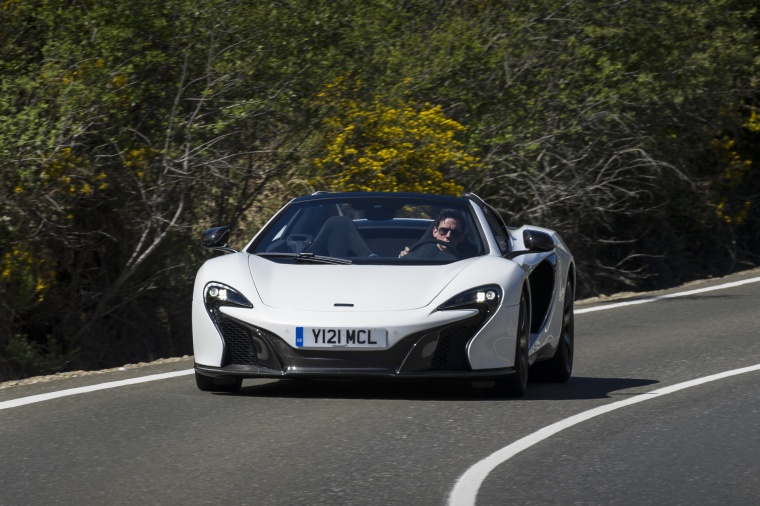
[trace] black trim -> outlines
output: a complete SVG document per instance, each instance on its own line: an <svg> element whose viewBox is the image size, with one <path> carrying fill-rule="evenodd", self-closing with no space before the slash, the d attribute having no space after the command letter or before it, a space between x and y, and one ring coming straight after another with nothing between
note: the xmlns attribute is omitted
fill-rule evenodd
<svg viewBox="0 0 760 506"><path fill-rule="evenodd" d="M380 371L360 370L319 370L278 372L252 366L238 366L232 365L224 367L209 366L195 363L194 367L195 371L206 376L214 377L265 378L285 379L298 378L347 379L368 379L372 378L383 379L447 379L492 380L511 375L516 372L514 367L496 369L461 371L428 371L397 373Z"/></svg>
<svg viewBox="0 0 760 506"><path fill-rule="evenodd" d="M540 332L547 325L549 316L549 311L553 302L556 301L556 292L559 288L555 282L556 278L557 260L556 254L551 254L535 266L529 277L529 281L531 288L531 306L532 310L531 323L531 332L535 334Z"/></svg>
<svg viewBox="0 0 760 506"><path fill-rule="evenodd" d="M441 195L410 192L341 192L337 193L321 192L316 192L310 195L297 197L291 200L291 203L307 201L330 200L361 197L362 198L371 198L375 197L407 199L412 198L419 200L427 200L440 202L445 201L453 202L461 204L466 200L473 200L468 197L459 197L447 195Z"/></svg>

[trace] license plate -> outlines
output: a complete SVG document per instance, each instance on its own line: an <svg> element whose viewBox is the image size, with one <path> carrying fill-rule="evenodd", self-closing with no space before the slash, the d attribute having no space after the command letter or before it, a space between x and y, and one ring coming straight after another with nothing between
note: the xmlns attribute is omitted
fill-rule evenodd
<svg viewBox="0 0 760 506"><path fill-rule="evenodd" d="M296 327L296 346L306 348L383 348L387 347L387 330L382 328L326 328Z"/></svg>

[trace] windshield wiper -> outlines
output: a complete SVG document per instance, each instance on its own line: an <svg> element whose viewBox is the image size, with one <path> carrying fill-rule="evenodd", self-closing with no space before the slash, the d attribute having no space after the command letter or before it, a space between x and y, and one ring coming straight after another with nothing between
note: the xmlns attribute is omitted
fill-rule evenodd
<svg viewBox="0 0 760 506"><path fill-rule="evenodd" d="M255 253L259 256L264 257L272 257L293 258L295 262L305 262L318 263L342 265L348 265L354 263L350 260L333 257L316 255L310 252L295 253L275 252L265 252L261 253Z"/></svg>

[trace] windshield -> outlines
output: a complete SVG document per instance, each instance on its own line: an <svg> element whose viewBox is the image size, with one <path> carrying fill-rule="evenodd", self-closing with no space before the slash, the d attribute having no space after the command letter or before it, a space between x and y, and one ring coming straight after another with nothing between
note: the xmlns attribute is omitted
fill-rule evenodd
<svg viewBox="0 0 760 506"><path fill-rule="evenodd" d="M331 196L323 199L294 202L282 210L250 247L248 252L279 262L405 264L431 263L435 264L448 263L484 254L485 250L469 202L462 200L391 196L361 196L343 197Z"/></svg>

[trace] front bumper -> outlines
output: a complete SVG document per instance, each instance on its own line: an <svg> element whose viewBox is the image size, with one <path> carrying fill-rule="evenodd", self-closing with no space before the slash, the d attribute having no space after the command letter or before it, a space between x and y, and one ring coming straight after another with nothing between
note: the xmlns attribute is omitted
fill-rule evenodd
<svg viewBox="0 0 760 506"><path fill-rule="evenodd" d="M490 379L514 373L514 367L472 370L467 357L467 345L481 326L486 316L479 313L465 319L408 335L386 350L366 350L297 349L290 346L276 334L217 312L217 324L225 346L220 367L195 363L195 370L200 374L215 377L272 378L449 378Z"/></svg>

